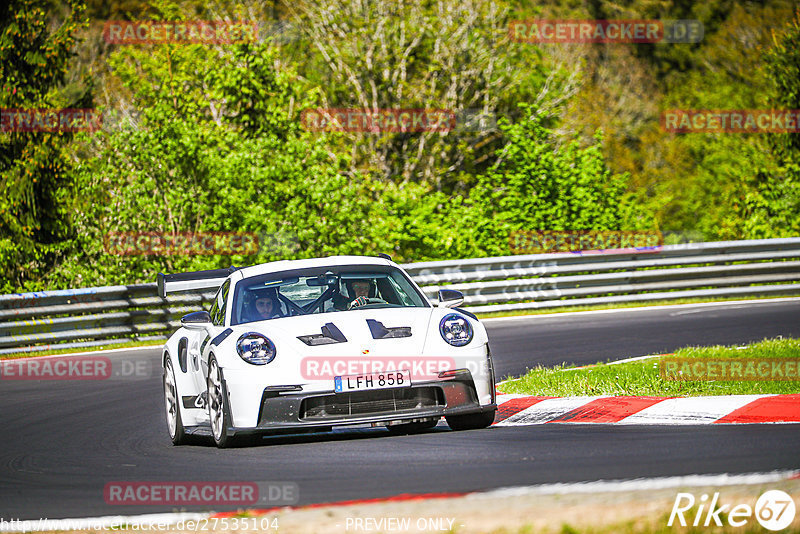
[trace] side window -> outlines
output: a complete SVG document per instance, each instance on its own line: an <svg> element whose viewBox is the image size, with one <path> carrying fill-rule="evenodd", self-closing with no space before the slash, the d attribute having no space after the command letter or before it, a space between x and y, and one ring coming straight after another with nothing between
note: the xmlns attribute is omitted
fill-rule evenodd
<svg viewBox="0 0 800 534"><path fill-rule="evenodd" d="M219 314L219 321L218 325L222 326L225 322L227 309L227 302L230 284L230 280L226 280L226 281L221 288L222 296L222 302Z"/></svg>
<svg viewBox="0 0 800 534"><path fill-rule="evenodd" d="M216 318L219 312L218 299L222 288L219 289L213 300L212 305L209 311L209 314L211 318L212 324L216 324Z"/></svg>
<svg viewBox="0 0 800 534"><path fill-rule="evenodd" d="M221 286L216 295L211 309L209 313L213 324L219 326L223 326L225 321L225 316L228 292L230 285L230 280L226 280L224 284Z"/></svg>

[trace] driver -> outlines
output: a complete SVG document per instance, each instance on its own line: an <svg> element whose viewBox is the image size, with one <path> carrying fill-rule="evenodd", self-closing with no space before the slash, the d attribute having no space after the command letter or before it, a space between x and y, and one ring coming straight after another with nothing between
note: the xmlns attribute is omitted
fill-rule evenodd
<svg viewBox="0 0 800 534"><path fill-rule="evenodd" d="M367 280L355 280L349 285L352 290L351 295L355 298L349 303L348 308L350 309L368 304L369 300L369 293L371 286L371 281Z"/></svg>
<svg viewBox="0 0 800 534"><path fill-rule="evenodd" d="M374 282L370 279L355 279L345 282L347 296L340 293L335 294L333 298L335 308L339 310L347 310L363 306L369 303L369 299L375 297L377 292L374 289Z"/></svg>

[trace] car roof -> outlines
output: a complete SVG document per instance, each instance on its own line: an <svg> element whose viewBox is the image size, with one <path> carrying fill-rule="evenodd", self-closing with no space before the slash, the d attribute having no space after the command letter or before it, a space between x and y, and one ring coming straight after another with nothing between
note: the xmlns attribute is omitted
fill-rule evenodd
<svg viewBox="0 0 800 534"><path fill-rule="evenodd" d="M240 269L234 273L239 275L243 278L247 278L264 274L289 270L329 266L370 265L390 266L399 267L393 262L384 258L369 256L341 255L320 258L293 260L283 260L265 263L247 267Z"/></svg>

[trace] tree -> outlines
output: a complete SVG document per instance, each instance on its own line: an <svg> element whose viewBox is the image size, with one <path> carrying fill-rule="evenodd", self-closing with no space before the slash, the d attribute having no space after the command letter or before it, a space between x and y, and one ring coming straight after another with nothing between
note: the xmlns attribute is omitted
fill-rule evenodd
<svg viewBox="0 0 800 534"><path fill-rule="evenodd" d="M383 2L357 0L287 1L292 13L292 22L306 33L305 40L296 45L301 71L311 83L324 89L323 104L327 107L375 110L390 109L443 109L458 112L469 110L493 116L516 115L515 103L519 101L537 101L542 109L554 107L570 94L576 80L573 76L576 66L550 65L543 58L541 49L530 44L509 41L510 11L504 3L485 0L445 0L437 2L391 0ZM441 190L463 192L471 183L470 175L488 166L499 136L493 125L481 131L432 131L389 133L348 133L342 137L345 149L351 151L352 170L373 172L382 179L405 183L412 181L430 184Z"/></svg>
<svg viewBox="0 0 800 534"><path fill-rule="evenodd" d="M468 255L505 255L510 253L509 238L514 231L565 230L645 230L653 228L653 221L632 203L626 192L628 175L614 174L609 170L602 152L602 135L598 133L593 144L583 148L576 138L559 146L551 131L543 127L541 118L531 106L520 105L525 118L513 124L503 120L500 126L509 142L498 152L496 166L478 179L478 185L470 192L469 203L472 207L464 212L461 227L473 237L463 241L473 243L473 249L460 251Z"/></svg>
<svg viewBox="0 0 800 534"><path fill-rule="evenodd" d="M70 216L66 203L71 193L69 179L70 160L68 149L72 134L68 132L19 131L7 126L0 134L0 264L4 267L0 273L0 291L8 292L39 276L55 263L72 236ZM42 0L12 0L0 6L0 76L2 87L0 94L0 113L5 114L6 125L11 119L10 110L81 108L91 107L90 91L75 87L65 92L62 86L72 57L76 30L85 25L83 1L71 0L67 3L68 12L60 18L46 11L50 3Z"/></svg>
<svg viewBox="0 0 800 534"><path fill-rule="evenodd" d="M370 226L371 192L363 182L346 178L340 171L347 161L328 150L325 137L303 131L299 125L299 109L315 104L315 93L303 91L291 71L277 68L275 49L266 43L223 46L173 45L119 49L109 61L131 95L131 102L121 105L140 111L118 129L91 137L86 158L75 171L81 194L76 209L83 250L66 261L57 277L59 285L151 281L157 271L189 270L322 255L337 252L369 253L372 249ZM118 256L105 248L110 231L163 233L236 231L254 233L260 237L260 250L247 256L236 255Z"/></svg>
<svg viewBox="0 0 800 534"><path fill-rule="evenodd" d="M750 176L742 177L748 191L739 209L742 215L743 233L750 238L785 237L800 235L800 135L796 133L769 133L761 144L763 153L771 154L772 158L768 165L762 165ZM795 116L800 107L800 8L781 31L773 32L773 45L764 56L764 67L770 88L767 107L776 110L794 110Z"/></svg>

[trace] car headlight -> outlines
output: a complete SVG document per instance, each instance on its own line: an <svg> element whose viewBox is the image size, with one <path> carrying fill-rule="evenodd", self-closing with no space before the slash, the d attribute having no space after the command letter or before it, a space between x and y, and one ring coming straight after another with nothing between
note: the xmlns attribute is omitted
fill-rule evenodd
<svg viewBox="0 0 800 534"><path fill-rule="evenodd" d="M439 327L440 333L443 339L451 345L458 347L466 345L473 339L473 330L471 325L467 319L460 314L451 313L442 318Z"/></svg>
<svg viewBox="0 0 800 534"><path fill-rule="evenodd" d="M236 346L239 356L248 363L255 365L264 365L269 363L276 357L276 348L272 341L265 336L255 332L247 332L241 336L237 342Z"/></svg>

